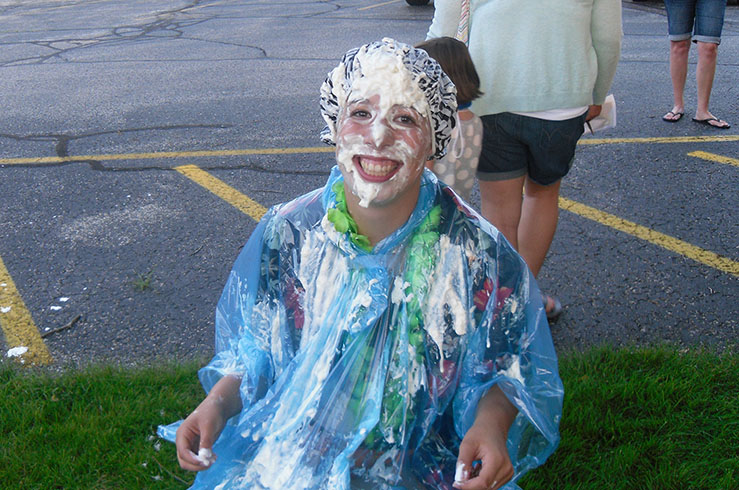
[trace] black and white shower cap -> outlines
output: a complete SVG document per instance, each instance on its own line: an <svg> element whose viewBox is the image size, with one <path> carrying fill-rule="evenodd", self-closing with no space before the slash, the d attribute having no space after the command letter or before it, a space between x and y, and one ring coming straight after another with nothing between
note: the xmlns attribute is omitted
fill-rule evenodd
<svg viewBox="0 0 739 490"><path fill-rule="evenodd" d="M367 55L378 54L390 54L398 57L425 97L428 104L430 121L434 136L433 157L439 159L445 154L456 120L455 116L457 108L456 88L437 62L424 51L389 38L383 39L348 51L343 57L339 65L328 74L321 88L321 113L328 126L321 133L321 138L324 143L335 145L336 126L342 108L346 106L354 82L364 76L361 60Z"/></svg>

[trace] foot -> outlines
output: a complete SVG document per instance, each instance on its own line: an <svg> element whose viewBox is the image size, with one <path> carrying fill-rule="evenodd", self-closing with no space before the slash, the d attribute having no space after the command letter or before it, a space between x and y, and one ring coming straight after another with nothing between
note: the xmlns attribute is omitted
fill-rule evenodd
<svg viewBox="0 0 739 490"><path fill-rule="evenodd" d="M549 322L552 323L556 322L562 313L563 309L561 303L557 298L547 295L542 295L542 297L545 308L546 315Z"/></svg>
<svg viewBox="0 0 739 490"><path fill-rule="evenodd" d="M678 121L683 117L684 113L683 111L678 111L677 108L666 113L662 118L664 121L673 123Z"/></svg>
<svg viewBox="0 0 739 490"><path fill-rule="evenodd" d="M727 122L719 119L711 115L709 117L703 118L694 117L693 121L704 125L719 129L728 129L732 126Z"/></svg>

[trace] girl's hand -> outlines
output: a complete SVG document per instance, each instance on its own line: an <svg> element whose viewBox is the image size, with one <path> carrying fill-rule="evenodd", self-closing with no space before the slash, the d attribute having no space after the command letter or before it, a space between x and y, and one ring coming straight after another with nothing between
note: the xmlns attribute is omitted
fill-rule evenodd
<svg viewBox="0 0 739 490"><path fill-rule="evenodd" d="M240 390L241 377L228 375L218 381L204 400L183 422L177 430L175 442L178 460L182 468L191 471L201 471L209 468L217 456L212 453L212 448L222 431L229 418L240 412L242 408Z"/></svg>
<svg viewBox="0 0 739 490"><path fill-rule="evenodd" d="M518 412L499 387L495 385L481 398L478 404L475 421L464 437L460 445L454 487L465 490L478 490L497 489L506 484L514 475L514 471L506 445L508 432Z"/></svg>
<svg viewBox="0 0 739 490"><path fill-rule="evenodd" d="M178 460L182 468L191 471L201 471L209 468L216 456L209 452L224 426L226 421L223 417L221 409L217 403L206 398L201 405L185 419L178 429L176 435L176 447Z"/></svg>
<svg viewBox="0 0 739 490"><path fill-rule="evenodd" d="M476 424L470 428L461 442L458 459L458 469L453 486L458 489L469 490L478 490L497 489L509 481L514 475L513 467L506 446L506 435L488 430ZM473 468L473 462L477 464Z"/></svg>

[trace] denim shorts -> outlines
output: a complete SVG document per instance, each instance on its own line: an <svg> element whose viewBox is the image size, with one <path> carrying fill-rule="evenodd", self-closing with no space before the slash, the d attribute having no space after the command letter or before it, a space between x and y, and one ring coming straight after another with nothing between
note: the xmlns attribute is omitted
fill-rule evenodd
<svg viewBox="0 0 739 490"><path fill-rule="evenodd" d="M560 121L547 120L510 113L500 113L481 117L483 124L483 139L477 174L478 179L484 181L508 180L526 175L539 185L550 185L564 177L571 168L577 143L584 131L585 114L571 119Z"/></svg>
<svg viewBox="0 0 739 490"><path fill-rule="evenodd" d="M702 42L720 44L722 30L727 0L664 0L668 18L668 32L670 41L680 41L692 38L693 42Z"/></svg>

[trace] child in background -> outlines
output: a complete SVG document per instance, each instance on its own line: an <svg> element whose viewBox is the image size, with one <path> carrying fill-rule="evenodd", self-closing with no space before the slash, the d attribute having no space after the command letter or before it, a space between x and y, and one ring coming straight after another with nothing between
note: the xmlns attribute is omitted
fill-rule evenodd
<svg viewBox="0 0 739 490"><path fill-rule="evenodd" d="M472 101L481 95L479 78L466 46L462 41L449 37L430 39L415 46L422 49L438 62L457 88L458 118L458 127L453 134L447 153L442 159L429 162L429 167L440 180L449 186L466 201L470 200L471 192L474 186L477 167L482 145L483 126L479 117L469 110Z"/></svg>

